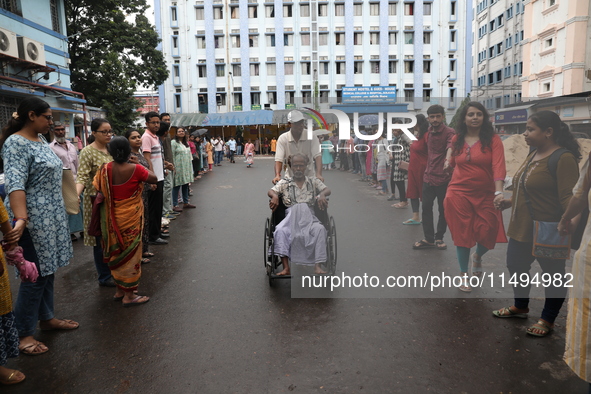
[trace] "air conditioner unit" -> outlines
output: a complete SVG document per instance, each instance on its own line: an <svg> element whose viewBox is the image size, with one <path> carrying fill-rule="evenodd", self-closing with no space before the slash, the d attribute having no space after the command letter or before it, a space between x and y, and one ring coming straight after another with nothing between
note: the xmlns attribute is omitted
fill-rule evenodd
<svg viewBox="0 0 591 394"><path fill-rule="evenodd" d="M43 44L25 37L18 37L19 58L42 66L46 66L45 59L45 53Z"/></svg>
<svg viewBox="0 0 591 394"><path fill-rule="evenodd" d="M7 55L18 59L18 47L16 33L0 28L0 54Z"/></svg>

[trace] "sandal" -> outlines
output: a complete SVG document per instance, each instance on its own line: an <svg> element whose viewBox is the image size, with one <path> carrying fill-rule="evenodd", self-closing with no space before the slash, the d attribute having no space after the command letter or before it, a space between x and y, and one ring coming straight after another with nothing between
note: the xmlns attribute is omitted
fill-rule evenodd
<svg viewBox="0 0 591 394"><path fill-rule="evenodd" d="M430 243L425 240L419 240L421 241L417 241L413 246L413 249L417 250L420 249L428 249L437 247L435 245L435 244Z"/></svg>
<svg viewBox="0 0 591 394"><path fill-rule="evenodd" d="M17 370L12 370L13 372L9 375L7 379L5 380L0 379L0 384L5 385L11 385L19 383L25 380L25 375L21 372ZM20 378L19 380L19 376L16 375L20 373Z"/></svg>
<svg viewBox="0 0 591 394"><path fill-rule="evenodd" d="M468 279L467 275L464 275L462 279L462 283L461 285L457 287L460 291L465 292L472 292L472 288L469 286Z"/></svg>
<svg viewBox="0 0 591 394"><path fill-rule="evenodd" d="M34 356L40 355L45 353L49 351L49 349L42 343L38 341L35 341L35 342L26 346L19 346L19 352L23 354ZM45 350L37 351L36 350L40 349L41 346L45 346Z"/></svg>
<svg viewBox="0 0 591 394"><path fill-rule="evenodd" d="M141 260L141 264L147 264L151 262L152 261L148 258L142 258Z"/></svg>
<svg viewBox="0 0 591 394"><path fill-rule="evenodd" d="M472 275L477 277L481 277L483 275L482 264L482 258L481 258L477 260L475 258L476 253L472 253Z"/></svg>
<svg viewBox="0 0 591 394"><path fill-rule="evenodd" d="M420 221L417 221L413 219L409 219L403 222L402 223L402 224L407 225L419 225L423 222Z"/></svg>
<svg viewBox="0 0 591 394"><path fill-rule="evenodd" d="M500 318L527 318L529 314L520 312L515 312L508 307L505 307L498 310L496 310L492 311L493 316Z"/></svg>
<svg viewBox="0 0 591 394"><path fill-rule="evenodd" d="M436 248L439 250L445 250L447 249L447 245L441 240L436 240L435 243Z"/></svg>
<svg viewBox="0 0 591 394"><path fill-rule="evenodd" d="M403 209L408 208L408 203L404 203L400 202L392 205L391 206L398 209Z"/></svg>
<svg viewBox="0 0 591 394"><path fill-rule="evenodd" d="M537 323L536 323L531 326L526 330L527 334L538 337L544 337L548 335L549 333L553 331L553 327L543 320L539 319ZM541 333L537 333L533 331L536 330L543 332Z"/></svg>
<svg viewBox="0 0 591 394"><path fill-rule="evenodd" d="M142 257L147 257L145 258L154 257L155 255L155 254L151 252L145 252L147 253L143 253Z"/></svg>
<svg viewBox="0 0 591 394"><path fill-rule="evenodd" d="M79 327L79 323L72 320L66 319L57 319L59 322L57 327L43 328L42 328L40 323L40 329L43 331L47 331L66 330L73 330L78 328Z"/></svg>
<svg viewBox="0 0 591 394"><path fill-rule="evenodd" d="M151 299L149 298L150 297L137 295L131 302L125 303L123 301L123 306L125 307L129 307L141 305L146 303ZM140 300L144 299L143 300L143 301Z"/></svg>

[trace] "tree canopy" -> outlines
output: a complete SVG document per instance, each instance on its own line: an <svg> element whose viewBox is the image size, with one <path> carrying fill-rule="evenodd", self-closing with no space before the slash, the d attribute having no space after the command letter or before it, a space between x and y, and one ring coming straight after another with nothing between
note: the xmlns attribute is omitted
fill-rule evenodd
<svg viewBox="0 0 591 394"><path fill-rule="evenodd" d="M121 132L135 121L140 102L132 96L139 86L154 87L162 84L169 75L162 52L156 48L160 40L156 31L144 14L148 6L145 0L65 0L69 40L69 47L72 88L85 94L88 104L106 109L114 130Z"/></svg>

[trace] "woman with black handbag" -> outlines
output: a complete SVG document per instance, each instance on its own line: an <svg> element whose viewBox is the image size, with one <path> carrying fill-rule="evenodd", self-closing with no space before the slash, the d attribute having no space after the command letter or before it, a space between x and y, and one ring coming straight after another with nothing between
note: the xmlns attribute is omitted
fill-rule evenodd
<svg viewBox="0 0 591 394"><path fill-rule="evenodd" d="M493 311L493 316L501 318L527 318L530 290L531 286L529 272L532 264L536 259L544 272L541 279L553 278L544 288L546 299L540 319L527 329L527 333L534 336L543 337L553 331L554 323L566 296L565 262L569 255L571 245L558 235L557 226L573 195L572 191L578 179L579 170L577 162L580 158L579 146L566 124L562 122L557 114L551 111L541 111L529 117L524 134L526 143L534 148L513 178L514 193L511 200L504 199L494 205L501 210L512 207L510 223L507 233L509 240L507 251L507 267L513 282L514 305ZM551 246L543 238L556 240L555 245Z"/></svg>

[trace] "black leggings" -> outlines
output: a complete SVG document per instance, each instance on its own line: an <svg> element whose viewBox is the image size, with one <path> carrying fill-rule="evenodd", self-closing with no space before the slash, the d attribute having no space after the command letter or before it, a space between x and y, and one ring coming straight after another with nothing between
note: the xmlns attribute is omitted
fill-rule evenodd
<svg viewBox="0 0 591 394"><path fill-rule="evenodd" d="M401 181L397 181L393 182L392 189L392 191L393 195L395 191L395 187L398 188L399 193L401 202L407 202L405 186L405 181L403 180Z"/></svg>
<svg viewBox="0 0 591 394"><path fill-rule="evenodd" d="M420 199L416 198L413 198L409 200L411 200L411 204L412 212L414 213L418 213L420 208Z"/></svg>

